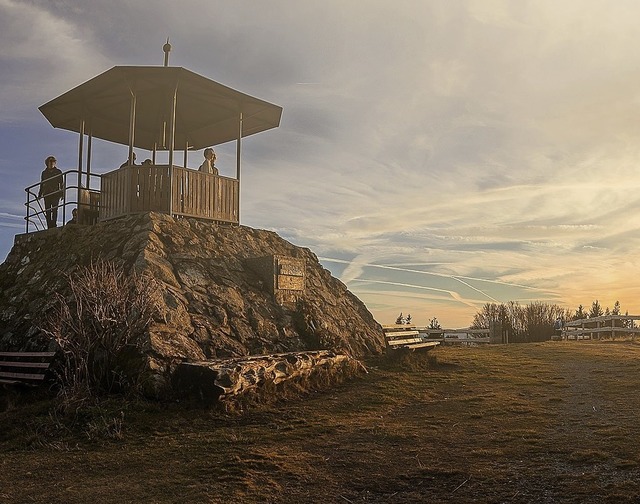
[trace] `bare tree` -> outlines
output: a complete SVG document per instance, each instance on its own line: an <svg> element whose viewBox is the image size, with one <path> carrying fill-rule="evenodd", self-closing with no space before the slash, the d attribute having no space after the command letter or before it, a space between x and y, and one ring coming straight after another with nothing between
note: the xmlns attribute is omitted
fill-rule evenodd
<svg viewBox="0 0 640 504"><path fill-rule="evenodd" d="M554 327L556 319L566 320L566 310L556 305L540 302L534 302L521 307L517 302L511 301L506 304L487 303L474 317L471 327L488 329L492 324L499 324L502 330L509 333L511 341L541 341L550 339L554 332Z"/></svg>

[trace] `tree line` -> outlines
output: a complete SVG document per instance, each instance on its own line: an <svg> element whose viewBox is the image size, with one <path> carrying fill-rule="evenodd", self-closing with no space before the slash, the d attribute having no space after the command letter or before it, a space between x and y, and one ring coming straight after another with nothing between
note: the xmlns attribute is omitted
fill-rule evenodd
<svg viewBox="0 0 640 504"><path fill-rule="evenodd" d="M514 300L507 303L487 303L476 313L470 326L471 329L489 329L497 325L500 330L509 334L509 342L535 342L548 340L556 333L558 326L562 326L568 321L579 320L611 315L621 315L621 307L620 302L616 301L612 309L607 307L603 309L599 301L594 299L588 311L581 303L576 310L564 308L555 304L537 301L522 306ZM412 314L405 315L401 312L394 323L412 325ZM431 329L438 329L442 328L436 317L432 317L427 328ZM634 328L633 321L624 321L626 327ZM624 315L629 315L627 310Z"/></svg>
<svg viewBox="0 0 640 504"><path fill-rule="evenodd" d="M509 341L516 342L532 342L548 340L553 336L558 327L569 321L599 317L605 315L621 315L621 304L617 300L612 310L607 307L603 309L599 301L594 299L588 312L581 303L576 310L567 309L551 303L536 301L522 306L518 302L510 301L506 303L486 303L474 316L471 328L478 329L487 329L498 323L501 330L509 333Z"/></svg>

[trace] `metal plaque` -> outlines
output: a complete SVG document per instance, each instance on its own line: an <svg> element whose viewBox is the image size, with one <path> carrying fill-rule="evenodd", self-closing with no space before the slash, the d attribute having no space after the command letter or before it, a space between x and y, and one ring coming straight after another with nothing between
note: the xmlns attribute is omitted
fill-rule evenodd
<svg viewBox="0 0 640 504"><path fill-rule="evenodd" d="M277 275L277 288L285 290L304 290L304 276Z"/></svg>

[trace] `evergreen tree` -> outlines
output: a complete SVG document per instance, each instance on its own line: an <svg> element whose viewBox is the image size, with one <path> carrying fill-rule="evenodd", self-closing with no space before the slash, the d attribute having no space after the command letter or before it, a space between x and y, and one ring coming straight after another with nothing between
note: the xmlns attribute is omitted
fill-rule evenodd
<svg viewBox="0 0 640 504"><path fill-rule="evenodd" d="M430 321L428 328L431 329L438 329L436 330L442 329L442 328L436 317L433 317Z"/></svg>
<svg viewBox="0 0 640 504"><path fill-rule="evenodd" d="M586 319L588 316L584 309L583 305L580 304L575 313L571 318L573 320L579 320Z"/></svg>
<svg viewBox="0 0 640 504"><path fill-rule="evenodd" d="M406 325L411 325L412 319L411 314L408 314L405 320Z"/></svg>
<svg viewBox="0 0 640 504"><path fill-rule="evenodd" d="M591 318L599 317L603 315L603 311L601 306L598 300L594 300L596 301L593 301L591 309L589 313L588 317Z"/></svg>
<svg viewBox="0 0 640 504"><path fill-rule="evenodd" d="M404 319L403 314L401 311L400 313L396 320L395 324L399 325L404 323Z"/></svg>
<svg viewBox="0 0 640 504"><path fill-rule="evenodd" d="M621 309L620 302L618 301L616 301L614 305L614 307L611 313L613 315L620 315ZM627 313L628 315L628 312Z"/></svg>

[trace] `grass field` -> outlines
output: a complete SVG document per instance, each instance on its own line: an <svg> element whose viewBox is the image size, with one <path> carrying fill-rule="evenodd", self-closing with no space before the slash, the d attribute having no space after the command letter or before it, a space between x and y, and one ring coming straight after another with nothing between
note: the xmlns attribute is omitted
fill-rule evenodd
<svg viewBox="0 0 640 504"><path fill-rule="evenodd" d="M11 406L0 415L0 503L236 503L363 503L445 502L514 503L640 503L640 438L638 434L640 403L640 346L632 342L594 342L583 341L476 347L444 347L404 360L379 360L366 362L369 373L327 391L277 404L254 406L241 415L168 404L112 400L80 428L68 429L49 414L47 402Z"/></svg>

